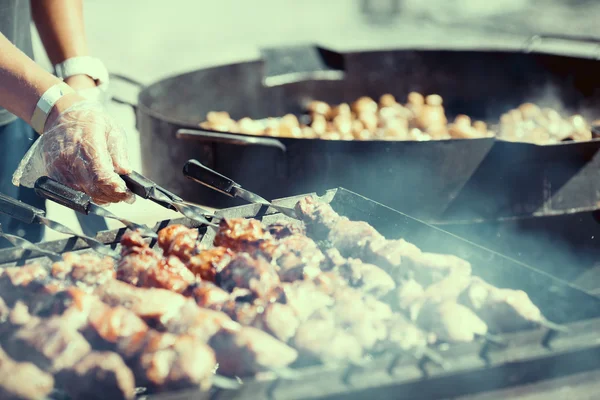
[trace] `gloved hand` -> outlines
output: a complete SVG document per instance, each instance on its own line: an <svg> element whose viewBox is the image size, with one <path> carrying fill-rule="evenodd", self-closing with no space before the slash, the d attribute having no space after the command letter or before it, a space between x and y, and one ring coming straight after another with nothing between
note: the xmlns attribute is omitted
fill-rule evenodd
<svg viewBox="0 0 600 400"><path fill-rule="evenodd" d="M22 160L13 177L13 184L33 187L36 180L42 176L48 176L77 190L85 192L98 204L103 204L122 201L133 202L134 198L119 175L132 172L127 155L127 146L125 132L104 110L99 103L83 100L74 104L56 117L53 121L48 121L45 132L33 145Z"/></svg>

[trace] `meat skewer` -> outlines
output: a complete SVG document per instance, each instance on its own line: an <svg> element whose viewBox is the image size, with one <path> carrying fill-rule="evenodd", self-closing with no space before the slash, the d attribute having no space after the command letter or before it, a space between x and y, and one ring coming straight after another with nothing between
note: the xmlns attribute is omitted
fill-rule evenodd
<svg viewBox="0 0 600 400"><path fill-rule="evenodd" d="M0 398L4 399L19 400L36 400L46 398L51 392L54 385L54 379L51 375L41 370L32 363L24 362L17 362L9 357L4 350L0 348Z"/></svg>
<svg viewBox="0 0 600 400"><path fill-rule="evenodd" d="M325 240L330 242L334 248L338 249L342 256L359 258L365 262L374 264L385 269L398 281L412 276L420 282L427 285L443 278L451 274L460 273L466 275L471 274L471 267L469 263L452 255L441 255L423 252L415 246L401 239L397 240L387 240L372 227L365 222L357 221L351 221L338 215L329 204L319 202L308 197L298 202L296 206L297 213L306 224L308 234L315 240Z"/></svg>

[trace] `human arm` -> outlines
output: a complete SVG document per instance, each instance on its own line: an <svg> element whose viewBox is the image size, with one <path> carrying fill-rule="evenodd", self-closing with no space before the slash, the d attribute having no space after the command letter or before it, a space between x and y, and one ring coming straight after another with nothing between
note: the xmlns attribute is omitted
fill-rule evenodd
<svg viewBox="0 0 600 400"><path fill-rule="evenodd" d="M59 64L68 59L76 57L89 56L89 52L84 28L83 5L83 0L45 0L31 2L32 15L45 49L53 65ZM66 78L65 82L77 90L92 88L96 87L96 82L89 76L81 74Z"/></svg>
<svg viewBox="0 0 600 400"><path fill-rule="evenodd" d="M39 176L47 175L78 190L82 190L100 203L118 202L132 198L119 174L124 174L131 171L127 158L124 132L100 107L87 101L75 92L59 98L49 114L41 137L34 145L22 162L13 180L15 184L31 186ZM7 38L0 34L0 105L30 124L37 102L47 90L61 81L39 66L11 43Z"/></svg>

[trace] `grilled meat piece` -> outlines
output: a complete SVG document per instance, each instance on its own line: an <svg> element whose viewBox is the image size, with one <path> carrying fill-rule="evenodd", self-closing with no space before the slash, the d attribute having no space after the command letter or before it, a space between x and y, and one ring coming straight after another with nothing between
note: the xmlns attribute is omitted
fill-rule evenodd
<svg viewBox="0 0 600 400"><path fill-rule="evenodd" d="M435 335L426 333L405 317L400 314L394 314L393 318L388 321L387 329L388 335L383 342L383 347L386 348L398 349L402 351L408 351L415 350L426 347L430 343L435 342Z"/></svg>
<svg viewBox="0 0 600 400"><path fill-rule="evenodd" d="M342 256L361 258L364 248L370 243L378 241L385 240L383 236L377 232L374 228L367 223L362 221L351 221L344 217L340 217L337 222L332 226L327 238L335 248L339 250Z"/></svg>
<svg viewBox="0 0 600 400"><path fill-rule="evenodd" d="M255 322L255 327L259 328L271 334L276 338L284 342L288 342L295 334L300 324L298 317L294 309L287 304L275 303L271 303L266 306L259 321Z"/></svg>
<svg viewBox="0 0 600 400"><path fill-rule="evenodd" d="M6 305L12 307L18 300L27 303L41 292L45 291L44 287L47 283L49 274L47 269L38 264L34 263L19 267L10 267L0 270L0 292Z"/></svg>
<svg viewBox="0 0 600 400"><path fill-rule="evenodd" d="M334 303L331 309L337 325L343 328L357 339L362 348L367 349L373 348L377 342L383 340L388 336L387 325L393 314L389 306L368 295L362 296L360 292L350 287L336 291L333 296Z"/></svg>
<svg viewBox="0 0 600 400"><path fill-rule="evenodd" d="M119 263L117 275L119 279L136 286L162 288L181 293L191 284L195 281L195 277L193 273L189 271L180 258L174 255L166 254L164 257L148 247L148 244L142 240L138 233L133 232L125 235L121 242L123 246L122 254L122 258ZM164 246L166 243L163 235L159 238ZM178 228L179 224L168 227ZM182 232L187 234L188 228L184 227L186 231ZM158 233L162 234L163 230Z"/></svg>
<svg viewBox="0 0 600 400"><path fill-rule="evenodd" d="M469 285L460 296L460 302L468 307L472 310L488 325L491 330L498 332L510 332L537 326L546 321L538 307L536 307L525 292L521 290L503 289L497 288L482 280L481 278L473 277Z"/></svg>
<svg viewBox="0 0 600 400"><path fill-rule="evenodd" d="M382 239L370 242L363 248L362 255L365 261L369 262L382 267L397 277L403 278L402 274L407 274L410 270L403 265L404 258L414 259L422 254L421 250L414 245L402 239L392 240Z"/></svg>
<svg viewBox="0 0 600 400"><path fill-rule="evenodd" d="M163 251L166 256L175 256L196 276L198 276L202 279L214 282L216 274L230 261L234 254L229 248L223 247L217 247L210 249L200 249L197 239L199 234L198 229L191 229L181 225L171 225L160 231L158 242Z"/></svg>
<svg viewBox="0 0 600 400"><path fill-rule="evenodd" d="M296 235L304 235L305 233L304 229L302 225L295 222L289 221L284 222L278 222L271 224L267 226L267 231L276 239L282 239L289 236Z"/></svg>
<svg viewBox="0 0 600 400"><path fill-rule="evenodd" d="M212 349L199 338L189 335L174 335L167 333L158 333L154 332L146 343L140 356L133 368L136 378L136 384L147 387L154 391L159 392L192 388L199 388L205 390L211 387L213 374L216 364L215 355Z"/></svg>
<svg viewBox="0 0 600 400"><path fill-rule="evenodd" d="M365 263L360 260L350 258L344 263L333 270L346 280L350 286L358 289L364 293L371 294L377 297L381 297L393 290L396 286L394 281L391 276L382 269L372 264Z"/></svg>
<svg viewBox="0 0 600 400"><path fill-rule="evenodd" d="M130 310L136 315L144 319L154 319L163 318L176 313L182 306L186 302L186 298L180 294L163 289L151 288L140 288L115 280L108 283L96 289L94 293L104 302L111 306L122 306Z"/></svg>
<svg viewBox="0 0 600 400"><path fill-rule="evenodd" d="M311 281L297 281L292 283L286 283L282 284L284 294L285 302L295 313L299 321L305 321L313 315L316 311L324 309L333 305L334 301L331 296L323 292L321 288Z"/></svg>
<svg viewBox="0 0 600 400"><path fill-rule="evenodd" d="M418 310L413 310L411 317L419 327L429 332L434 333L439 340L449 342L470 342L474 340L476 336L485 335L488 330L486 323L482 320L472 311L468 308L451 300L446 300L441 302L435 301L426 301L418 307Z"/></svg>
<svg viewBox="0 0 600 400"><path fill-rule="evenodd" d="M132 285L136 286L143 282L146 271L156 266L162 258L157 252L150 248L141 235L135 231L126 231L121 240L122 249L121 252L121 258L117 266L117 278Z"/></svg>
<svg viewBox="0 0 600 400"><path fill-rule="evenodd" d="M214 245L228 248L235 252L241 252L254 253L260 251L264 251L268 254L272 253L270 247L276 244L271 234L264 229L260 221L254 219L236 218L223 218L220 223L219 228L214 240Z"/></svg>
<svg viewBox="0 0 600 400"><path fill-rule="evenodd" d="M413 279L409 279L400 282L395 293L397 300L398 307L403 310L409 310L410 305L421 299L423 299L425 291L423 287L417 282Z"/></svg>
<svg viewBox="0 0 600 400"><path fill-rule="evenodd" d="M214 247L214 248L203 250L186 261L187 268L195 275L206 281L215 282L217 273L219 273L231 260L235 254L233 251L225 247Z"/></svg>
<svg viewBox="0 0 600 400"><path fill-rule="evenodd" d="M41 370L33 364L28 362L17 362L10 358L0 347L0 398L8 400L37 400L45 398L49 395L54 386L54 379L51 375Z"/></svg>
<svg viewBox="0 0 600 400"><path fill-rule="evenodd" d="M223 329L210 340L209 344L214 349L219 366L218 373L228 376L250 376L258 372L285 367L295 361L297 357L297 351L261 330L251 327L243 327L239 329Z"/></svg>
<svg viewBox="0 0 600 400"><path fill-rule="evenodd" d="M111 307L100 302L97 302L90 313L89 318L89 323L83 331L85 338L92 344L96 350L105 350L114 351L118 350L120 346L128 347L130 343L127 339L144 337L148 332L149 329L146 323L129 310L121 306Z"/></svg>
<svg viewBox="0 0 600 400"><path fill-rule="evenodd" d="M43 320L33 320L19 328L7 341L5 349L12 358L19 361L31 362L43 370L54 373L66 368L70 368L92 350L90 345L77 330L61 317L53 317Z"/></svg>
<svg viewBox="0 0 600 400"><path fill-rule="evenodd" d="M352 362L357 362L362 358L363 352L362 348L358 340L351 334L338 327L334 317L330 312L324 311L320 311L309 319L301 323L297 330L293 340L294 347L304 356L318 360L325 364L332 364Z"/></svg>
<svg viewBox="0 0 600 400"><path fill-rule="evenodd" d="M302 219L305 224L307 234L316 241L320 241L327 240L330 232L341 217L336 213L330 205L319 201L311 197L306 197L298 202L295 207L296 214Z"/></svg>
<svg viewBox="0 0 600 400"><path fill-rule="evenodd" d="M73 399L113 399L118 400L133 399L135 396L135 380L132 372L125 364L123 360L118 354L110 352L98 352L94 351L85 356L71 368L66 369L57 375L57 381L59 386Z"/></svg>
<svg viewBox="0 0 600 400"><path fill-rule="evenodd" d="M183 334L189 334L200 339L207 343L214 335L225 327L230 330L239 329L239 324L235 323L228 315L222 312L202 308L197 306L194 300L188 299L182 306L168 317L164 317L159 321L167 332L178 335Z"/></svg>
<svg viewBox="0 0 600 400"><path fill-rule="evenodd" d="M169 255L150 267L141 274L140 282L137 284L140 286L152 288L152 287L166 289L175 292L180 293L186 290L188 286L194 283L195 279L194 275L178 257Z"/></svg>
<svg viewBox="0 0 600 400"><path fill-rule="evenodd" d="M298 317L294 309L287 304L275 303L261 304L260 300L253 303L236 301L230 301L224 305L223 311L235 321L244 326L252 326L262 330L272 335L281 341L286 342L294 335L299 323Z"/></svg>
<svg viewBox="0 0 600 400"><path fill-rule="evenodd" d="M64 280L68 280L70 283L79 287L94 287L116 278L115 266L112 258L108 257L101 257L93 253L85 253L81 254L73 253L67 253L63 255L63 261L57 262L53 264L51 273L54 278Z"/></svg>
<svg viewBox="0 0 600 400"><path fill-rule="evenodd" d="M164 255L168 256L171 255L176 256L184 262L188 260L199 250L197 241L199 233L197 229L189 228L183 225L171 225L159 231L158 245L163 251Z"/></svg>
<svg viewBox="0 0 600 400"><path fill-rule="evenodd" d="M224 304L233 298L231 294L211 282L204 281L200 281L189 287L184 294L185 296L194 298L198 306L219 311L221 310Z"/></svg>
<svg viewBox="0 0 600 400"><path fill-rule="evenodd" d="M273 300L279 297L279 288L281 284L279 277L274 267L266 259L261 256L254 258L247 253L239 253L232 259L230 263L221 270L217 277L217 282L222 288L231 292L235 288L242 288L249 289L255 296L268 302Z"/></svg>
<svg viewBox="0 0 600 400"><path fill-rule="evenodd" d="M320 265L326 258L313 240L303 235L296 234L285 237L278 241L278 245L272 248L272 253L268 255L269 259L279 267L278 273L282 281L289 282L304 279L312 279L321 273Z"/></svg>

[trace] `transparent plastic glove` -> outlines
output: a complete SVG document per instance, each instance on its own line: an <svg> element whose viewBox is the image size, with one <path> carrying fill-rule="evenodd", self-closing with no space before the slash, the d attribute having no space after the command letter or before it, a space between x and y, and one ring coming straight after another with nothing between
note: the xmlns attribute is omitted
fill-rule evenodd
<svg viewBox="0 0 600 400"><path fill-rule="evenodd" d="M78 94L90 101L96 102L103 106L106 106L109 100L109 96L105 88L106 84L94 87L78 89L76 90L77 94Z"/></svg>
<svg viewBox="0 0 600 400"><path fill-rule="evenodd" d="M68 108L46 127L46 131L34 144L22 160L13 177L13 184L33 187L36 180L42 176L48 176L77 190L85 192L98 204L104 204L123 201L133 202L134 198L119 175L130 173L131 169L127 155L127 146L125 132L104 110L97 102L81 101Z"/></svg>

